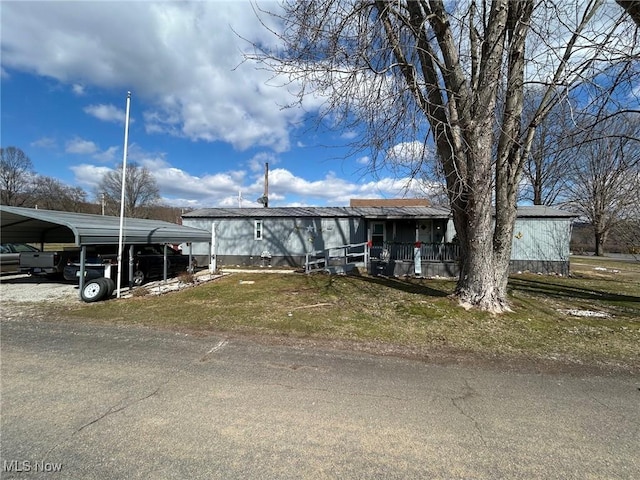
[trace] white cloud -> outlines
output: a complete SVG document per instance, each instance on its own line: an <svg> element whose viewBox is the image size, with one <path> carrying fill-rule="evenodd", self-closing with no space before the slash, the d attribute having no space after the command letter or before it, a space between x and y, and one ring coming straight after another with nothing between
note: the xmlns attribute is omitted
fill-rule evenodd
<svg viewBox="0 0 640 480"><path fill-rule="evenodd" d="M85 95L85 87L82 85L77 83L72 85L72 90L74 94L78 96L82 96Z"/></svg>
<svg viewBox="0 0 640 480"><path fill-rule="evenodd" d="M97 153L99 150L98 146L92 141L82 139L82 138L77 137L73 139L66 142L65 151L67 153L86 155L91 155Z"/></svg>
<svg viewBox="0 0 640 480"><path fill-rule="evenodd" d="M279 108L292 102L286 88L269 88L270 74L243 60L241 49L248 50L252 47L238 36L269 44L275 41L254 15L249 2L42 2L35 8L33 2L7 2L3 7L3 66L54 78L70 85L78 94L85 84L110 89L132 90L132 102L139 100L148 132L174 135L196 140L229 142L238 150L260 145L276 151L286 151L290 146L289 131L302 117L300 110ZM114 121L122 115L110 106L94 106L87 112L104 120Z"/></svg>
<svg viewBox="0 0 640 480"><path fill-rule="evenodd" d="M55 139L51 137L43 137L31 142L30 146L38 148L49 149L53 149L57 148L57 143Z"/></svg>
<svg viewBox="0 0 640 480"><path fill-rule="evenodd" d="M249 161L249 169L253 172L257 173L264 172L265 168L265 163L269 163L271 170L276 164L280 163L278 157L273 154L266 152L262 152L253 156Z"/></svg>
<svg viewBox="0 0 640 480"><path fill-rule="evenodd" d="M264 157L254 158L260 168L245 170L241 169L229 170L212 174L193 175L168 163L165 153L149 152L145 151L139 146L134 144L129 147L129 160L149 169L157 182L164 204L197 208L206 207L255 207L260 206L256 201L264 192L264 176L263 163ZM433 188L432 184L409 178L394 179L384 178L362 183L356 183L339 177L331 171L319 180L309 181L284 168L276 168L269 171L269 190L270 206L347 206L351 198L376 198L423 197ZM83 163L72 168L78 184L93 191L104 174L112 168Z"/></svg>
<svg viewBox="0 0 640 480"><path fill-rule="evenodd" d="M90 192L94 192L102 178L105 174L111 170L110 168L97 166L88 164L81 164L70 167L75 176L76 182L83 188Z"/></svg>
<svg viewBox="0 0 640 480"><path fill-rule="evenodd" d="M398 165L414 165L418 164L432 155L432 149L423 143L416 141L411 142L406 142L398 143L387 151L387 160L393 164Z"/></svg>
<svg viewBox="0 0 640 480"><path fill-rule="evenodd" d="M368 193L375 198L421 198L441 191L441 187L435 182L408 177L400 178L395 178L388 177L361 184L358 189L356 198L367 198Z"/></svg>
<svg viewBox="0 0 640 480"><path fill-rule="evenodd" d="M341 138L349 140L352 140L358 136L358 134L357 132L353 130L349 130L342 133Z"/></svg>
<svg viewBox="0 0 640 480"><path fill-rule="evenodd" d="M241 203L243 207L260 206L255 200L264 193L264 162L269 161L271 165L278 164L278 158L268 153L259 153L237 168L219 172L195 175L171 164L164 152L145 151L140 145L134 143L129 146L128 160L148 168L156 180L164 202L171 205L199 207L210 207L223 206L236 207ZM271 207L300 205L329 206L347 206L351 198L387 198L424 196L429 190L429 183L409 178L384 178L360 183L341 178L333 172L328 172L321 179L310 181L285 168L269 168L269 197ZM120 160L117 156L120 147L113 146L103 151L93 142L78 137L67 143L67 151L80 153L110 165L110 167L85 163L72 167L77 185L93 190L104 174L119 164Z"/></svg>
<svg viewBox="0 0 640 480"><path fill-rule="evenodd" d="M116 146L110 146L107 150L95 153L91 157L103 163L114 163L117 159L117 154L120 148Z"/></svg>
<svg viewBox="0 0 640 480"><path fill-rule="evenodd" d="M384 178L364 183L357 183L337 177L333 172L329 172L322 180L310 181L300 177L288 170L280 168L270 171L269 180L269 195L272 206L309 205L347 206L351 198L380 198L423 197L431 191L432 185L428 182L410 178ZM251 190L260 193L263 185L263 177L257 176Z"/></svg>
<svg viewBox="0 0 640 480"><path fill-rule="evenodd" d="M123 110L111 104L107 105L103 104L99 104L95 105L89 105L83 109L84 112L101 120L109 122L124 124L126 112ZM130 117L130 123L133 123L133 119Z"/></svg>
<svg viewBox="0 0 640 480"><path fill-rule="evenodd" d="M271 171L269 175L269 184L270 196L273 194L280 194L284 199L288 196L294 196L310 199L321 199L324 201L332 201L337 198L344 196L345 193L355 190L356 186L342 179L336 177L331 173L327 174L323 179L315 181L310 181L300 177L296 176L291 172L285 169L279 168ZM263 181L258 178L257 183Z"/></svg>
<svg viewBox="0 0 640 480"><path fill-rule="evenodd" d="M249 190L244 184L246 177L246 172L242 170L233 170L212 174L197 176L175 167L167 162L165 153L149 152L145 151L134 143L129 147L128 156L129 160L149 169L157 183L163 198L173 205L179 205L178 201L188 201L188 204L198 203L199 206L218 206L223 199L232 196L236 196L241 189Z"/></svg>
<svg viewBox="0 0 640 480"><path fill-rule="evenodd" d="M113 162L116 160L116 155L119 149L117 146L112 146L103 151L99 147L95 142L77 137L76 137L66 142L65 147L65 153L88 156L102 163Z"/></svg>

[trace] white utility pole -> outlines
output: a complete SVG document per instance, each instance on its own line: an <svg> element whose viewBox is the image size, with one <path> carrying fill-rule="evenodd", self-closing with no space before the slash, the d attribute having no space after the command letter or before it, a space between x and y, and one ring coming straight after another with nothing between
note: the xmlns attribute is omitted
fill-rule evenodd
<svg viewBox="0 0 640 480"><path fill-rule="evenodd" d="M128 147L129 113L130 107L131 91L127 93L126 108L124 142L123 153L122 176L121 203L120 212L119 239L117 261L118 265L117 274L117 298L121 297L122 258L123 250L124 209L125 201L126 164Z"/></svg>

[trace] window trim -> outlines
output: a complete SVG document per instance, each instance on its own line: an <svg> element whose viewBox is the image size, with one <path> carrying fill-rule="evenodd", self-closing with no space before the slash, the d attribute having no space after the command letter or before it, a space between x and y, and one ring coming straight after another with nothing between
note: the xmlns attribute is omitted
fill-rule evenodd
<svg viewBox="0 0 640 480"><path fill-rule="evenodd" d="M369 240L373 243L374 241L374 237L380 238L380 236L382 240L380 245L373 245L378 246L384 246L384 244L387 239L387 230L385 221L372 221L370 228L370 236ZM382 233L374 233L375 227L378 226L382 226Z"/></svg>
<svg viewBox="0 0 640 480"><path fill-rule="evenodd" d="M263 240L264 237L263 232L263 220L261 219L255 219L254 222L254 239L257 240Z"/></svg>

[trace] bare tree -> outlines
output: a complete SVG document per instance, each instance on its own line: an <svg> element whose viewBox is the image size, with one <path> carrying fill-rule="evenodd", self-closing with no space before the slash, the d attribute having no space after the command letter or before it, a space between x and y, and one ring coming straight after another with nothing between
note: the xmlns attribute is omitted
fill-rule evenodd
<svg viewBox="0 0 640 480"><path fill-rule="evenodd" d="M159 189L156 181L148 168L139 166L130 162L127 166L125 185L125 216L132 217L145 218L149 216L150 207L155 206L160 198ZM104 194L105 212L111 215L118 215L120 211L120 203L122 187L122 164L117 169L106 173L100 182L96 190L96 196L100 202Z"/></svg>
<svg viewBox="0 0 640 480"><path fill-rule="evenodd" d="M552 109L580 85L593 80L605 68L616 68L621 74L632 75L632 70L623 68L638 52L633 23L625 22L626 14L616 5L597 0L582 2L545 2L536 0L445 2L441 0L397 1L318 1L286 2L283 12L258 12L282 23L282 28L272 29L282 46L279 50L261 43L253 56L292 88L300 84L299 102L311 94L325 99L323 114L339 127L362 127L361 147L372 149L374 159L400 141L422 141L433 144L444 174L461 252L461 272L455 293L461 304L495 312L508 311L507 284L519 182L539 126ZM525 122L522 113L526 83L539 89L539 100Z"/></svg>
<svg viewBox="0 0 640 480"><path fill-rule="evenodd" d="M20 206L24 204L28 197L30 187L33 174L33 166L29 157L19 148L11 146L6 148L0 148L0 178L1 204L12 206Z"/></svg>
<svg viewBox="0 0 640 480"><path fill-rule="evenodd" d="M87 194L82 188L69 186L56 179L51 177L38 175L32 182L31 191L28 202L28 206L35 206L44 209L77 212L82 212L85 208Z"/></svg>
<svg viewBox="0 0 640 480"><path fill-rule="evenodd" d="M637 221L639 208L638 196L640 189L640 118L618 117L599 124L598 130L585 132L586 138L574 150L570 173L571 175L569 204L573 206L575 210L588 219L594 229L596 255L603 255L605 243L610 232L622 222Z"/></svg>
<svg viewBox="0 0 640 480"><path fill-rule="evenodd" d="M575 131L575 125L570 110L570 106L566 101L555 106L540 124L535 133L532 141L530 153L525 162L523 173L523 186L521 190L521 199L529 201L536 205L554 205L562 202L567 192L566 185L569 178L569 171L570 155L567 154L567 150L572 145L570 133ZM529 93L525 98L524 116L535 114L535 110L539 101L533 93Z"/></svg>
<svg viewBox="0 0 640 480"><path fill-rule="evenodd" d="M634 218L620 222L615 228L615 233L625 249L627 253L633 255L636 260L640 260L640 212L637 212L637 214Z"/></svg>

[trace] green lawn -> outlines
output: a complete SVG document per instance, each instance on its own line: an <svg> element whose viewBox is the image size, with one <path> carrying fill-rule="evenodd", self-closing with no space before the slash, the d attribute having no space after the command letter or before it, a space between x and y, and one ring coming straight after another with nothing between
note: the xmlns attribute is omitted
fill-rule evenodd
<svg viewBox="0 0 640 480"><path fill-rule="evenodd" d="M427 356L434 352L453 352L493 358L560 360L574 363L640 369L640 264L587 258L572 261L572 278L526 274L514 275L508 287L514 312L498 316L462 309L449 297L456 284L451 280L394 279L366 276L332 276L321 274L234 273L201 285L160 296L143 296L94 304L75 304L70 307L55 307L58 314L75 319L155 326L191 331L278 336L345 342L354 346L374 345L379 349Z"/></svg>

